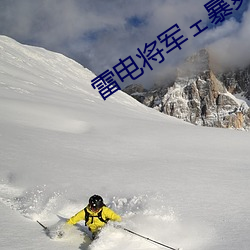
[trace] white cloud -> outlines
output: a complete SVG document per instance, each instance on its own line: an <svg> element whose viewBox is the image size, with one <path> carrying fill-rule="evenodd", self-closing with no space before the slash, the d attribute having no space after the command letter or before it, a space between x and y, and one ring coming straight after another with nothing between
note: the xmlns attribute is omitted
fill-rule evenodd
<svg viewBox="0 0 250 250"><path fill-rule="evenodd" d="M177 49L168 54L165 54L165 60L162 64L154 63L154 70L145 69L146 77L140 78L142 82L146 82L157 75L161 75L167 70L177 63L183 58L191 54L205 45L214 44L214 48L220 48L229 43L230 52L234 43L240 44L231 33L238 33L244 48L247 47L247 39L249 42L249 28L246 24L250 22L246 14L244 22L240 25L232 20L226 22L221 26L212 31L207 31L194 38L193 35L196 31L188 28L193 24L201 19L204 26L208 20L208 14L204 7L208 0L154 0L74 0L70 1L66 0L52 0L36 1L30 0L14 1L2 0L0 3L0 32L10 36L20 41L33 43L43 47L63 53L78 60L98 74L118 63L119 58L123 59L130 55L135 56L138 47L143 49L146 42L149 43L156 39L158 35L176 23L180 26L181 30L180 34L190 39L183 44L181 52ZM139 26L131 26L130 18L135 16L145 21ZM164 44L160 44L159 48L164 48Z"/></svg>
<svg viewBox="0 0 250 250"><path fill-rule="evenodd" d="M250 51L250 29L249 25L250 21L250 9L246 13L245 11L241 24L240 24L233 20L228 21L222 26L209 33L217 34L217 38L215 35L215 41L210 45L210 49L214 56L217 62L225 66L230 66L234 67L236 66L241 67L245 66L250 63L250 56L248 52Z"/></svg>

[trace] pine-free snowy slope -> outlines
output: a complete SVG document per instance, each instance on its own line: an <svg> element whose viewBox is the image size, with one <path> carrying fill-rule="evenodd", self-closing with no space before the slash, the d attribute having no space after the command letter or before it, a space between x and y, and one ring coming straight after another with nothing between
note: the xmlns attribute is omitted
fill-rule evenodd
<svg viewBox="0 0 250 250"><path fill-rule="evenodd" d="M227 250L248 250L250 246L250 211L250 183L249 150L250 136L248 132L197 127L166 116L144 106L122 92L115 93L104 102L98 92L92 89L91 84L94 74L75 62L61 55L39 48L22 45L9 38L0 36L0 198L1 224L0 249L72 249L109 250L163 249L158 246L110 226L104 229L98 240L91 245L78 227L74 227L63 240L51 240L43 234L42 229L35 221L39 220L50 226L58 221L57 215L69 217L84 207L90 195L96 193L102 195L106 203L123 217L123 226L153 239L174 247L181 247L186 250L210 250L214 249Z"/></svg>

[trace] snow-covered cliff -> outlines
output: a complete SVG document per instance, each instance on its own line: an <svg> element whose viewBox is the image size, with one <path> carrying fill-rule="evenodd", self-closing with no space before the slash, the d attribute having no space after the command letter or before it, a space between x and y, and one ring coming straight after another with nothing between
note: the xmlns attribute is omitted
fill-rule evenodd
<svg viewBox="0 0 250 250"><path fill-rule="evenodd" d="M197 125L228 128L247 129L250 127L250 110L247 101L243 100L249 96L249 71L245 70L223 73L216 73L212 70L209 53L205 48L186 60L177 70L177 76L174 82L170 87L168 86L155 87L148 91L140 92L138 87L133 93L131 85L124 90L146 105L154 108L166 114L179 118ZM238 95L232 95L238 93Z"/></svg>

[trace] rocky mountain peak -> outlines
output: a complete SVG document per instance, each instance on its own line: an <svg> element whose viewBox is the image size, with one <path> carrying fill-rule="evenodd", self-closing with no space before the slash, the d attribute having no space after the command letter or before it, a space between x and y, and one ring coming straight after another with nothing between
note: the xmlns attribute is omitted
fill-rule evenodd
<svg viewBox="0 0 250 250"><path fill-rule="evenodd" d="M134 98L148 106L156 109L168 115L174 116L197 125L216 127L244 129L250 128L250 111L249 107L245 101L237 98L233 94L241 92L246 94L250 83L250 66L248 71L245 70L220 73L213 73L209 51L204 48L193 55L189 57L178 67L175 81L169 86L154 87L148 91L142 88L138 92L138 86L136 92L129 92ZM129 90L134 89L130 85Z"/></svg>
<svg viewBox="0 0 250 250"><path fill-rule="evenodd" d="M203 74L205 78L208 70L209 72L210 68L210 60L208 51L205 49L203 49L199 51L186 59L177 69L177 77L187 77L191 78L196 76L197 75L203 76Z"/></svg>

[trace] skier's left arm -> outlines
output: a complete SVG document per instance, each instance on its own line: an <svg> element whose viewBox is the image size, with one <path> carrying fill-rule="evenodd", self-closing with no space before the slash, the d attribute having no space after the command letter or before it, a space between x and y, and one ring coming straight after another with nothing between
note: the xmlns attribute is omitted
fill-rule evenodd
<svg viewBox="0 0 250 250"><path fill-rule="evenodd" d="M121 222L122 220L121 216L115 213L114 211L107 207L105 207L104 210L105 217L110 220L114 221Z"/></svg>

